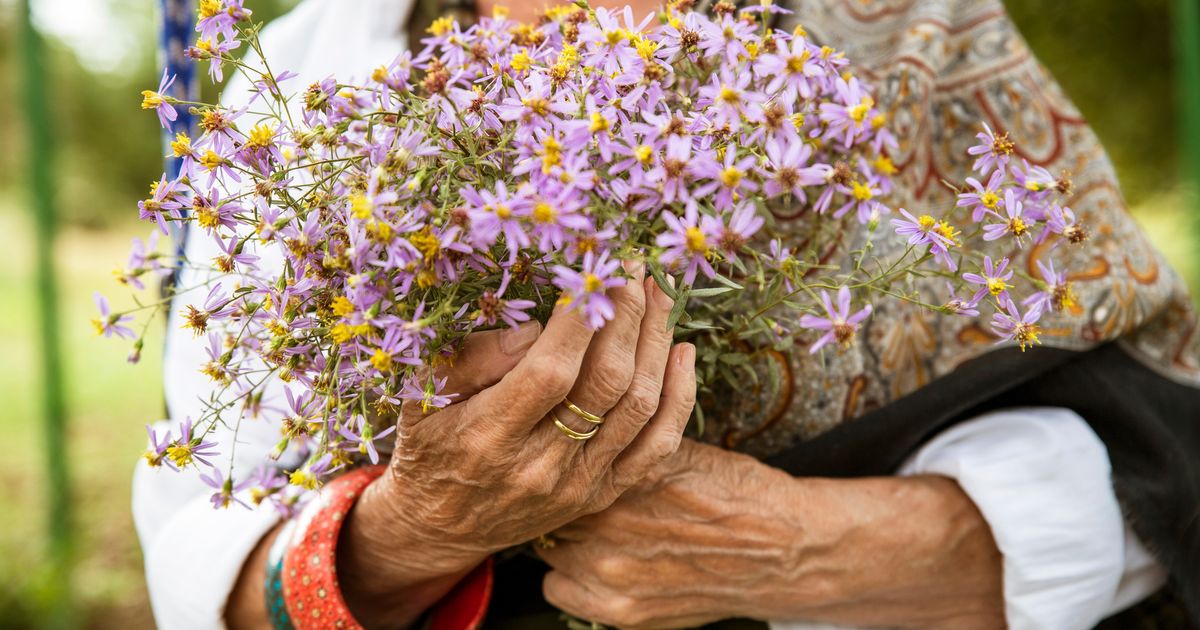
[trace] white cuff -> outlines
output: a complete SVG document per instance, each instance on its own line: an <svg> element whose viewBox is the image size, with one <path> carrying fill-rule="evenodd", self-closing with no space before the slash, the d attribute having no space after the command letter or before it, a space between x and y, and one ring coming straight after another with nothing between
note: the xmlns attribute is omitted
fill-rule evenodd
<svg viewBox="0 0 1200 630"><path fill-rule="evenodd" d="M229 509L214 509L208 498L212 491L197 490L195 473L153 469L140 461L134 474L133 499L135 522L142 541L145 564L145 574L152 608L158 627L168 630L201 630L225 628L224 611L229 596L248 557L262 538L280 519L278 513L266 503L252 510L236 506Z"/></svg>
<svg viewBox="0 0 1200 630"><path fill-rule="evenodd" d="M1111 608L1125 568L1125 524L1111 484L1111 468L1106 448L1083 419L1067 409L1037 408L999 411L957 425L937 436L900 468L900 474L939 474L954 478L976 504L990 526L1003 559L1005 605L1008 627L1018 630L1047 628L1061 630L1092 628Z"/></svg>

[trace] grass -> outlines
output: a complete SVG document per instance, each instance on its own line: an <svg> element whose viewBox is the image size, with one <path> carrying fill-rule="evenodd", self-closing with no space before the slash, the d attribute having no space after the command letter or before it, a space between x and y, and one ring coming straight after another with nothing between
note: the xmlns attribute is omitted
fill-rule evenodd
<svg viewBox="0 0 1200 630"><path fill-rule="evenodd" d="M70 432L55 439L57 456L69 459L75 491L75 526L78 542L75 595L83 627L152 627L142 575L142 560L130 516L130 475L144 444L143 425L159 418L162 412L160 360L161 324L154 325L140 364L132 367L123 361L129 347L124 343L95 337L88 320L93 316L92 291L105 291L117 306L125 303L125 295L111 278L110 270L125 259L129 235L145 235L145 226L121 225L103 232L69 228L59 237L58 256ZM0 376L0 480L0 548L0 622L1 627L37 627L45 614L43 557L44 485L40 477L44 444L38 421L38 384L30 261L31 231L27 218L13 201L0 199L0 233L4 239L6 265L0 265L0 345L5 363ZM1200 246L1186 229L1189 207L1184 193L1170 192L1146 201L1136 212L1151 237L1180 269Z"/></svg>

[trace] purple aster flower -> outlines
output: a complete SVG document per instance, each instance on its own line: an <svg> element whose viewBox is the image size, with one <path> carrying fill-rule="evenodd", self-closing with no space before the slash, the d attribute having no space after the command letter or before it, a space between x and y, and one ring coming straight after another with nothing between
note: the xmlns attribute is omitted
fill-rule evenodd
<svg viewBox="0 0 1200 630"><path fill-rule="evenodd" d="M972 221L978 223L990 212L994 212L1002 200L1001 195L1004 178L1004 170L996 170L990 177L986 186L974 177L967 178L967 183L973 188L973 192L959 194L956 207L967 207L972 209Z"/></svg>
<svg viewBox="0 0 1200 630"><path fill-rule="evenodd" d="M434 377L423 378L414 375L404 380L401 391L398 395L399 399L420 403L422 412L427 414L450 405L457 393L442 394L448 378L439 379Z"/></svg>
<svg viewBox="0 0 1200 630"><path fill-rule="evenodd" d="M112 313L107 298L95 291L93 297L100 316L91 321L97 334L106 337L116 336L125 339L133 339L137 337L134 331L122 324L134 320L133 315Z"/></svg>
<svg viewBox="0 0 1200 630"><path fill-rule="evenodd" d="M839 186L839 191L849 196L849 200L834 213L835 218L840 218L851 210L855 210L858 221L862 224L866 224L880 212L880 203L874 198L881 193L877 178L872 177L865 180L853 179L848 186Z"/></svg>
<svg viewBox="0 0 1200 630"><path fill-rule="evenodd" d="M697 198L705 198L716 192L716 196L713 200L714 206L720 209L727 209L733 206L734 202L743 198L744 194L757 190L757 184L747 177L751 172L757 160L753 155L738 156L738 148L736 144L729 144L724 149L724 158L723 163L712 159L705 154L706 159L699 159L693 164L692 171L696 177L710 180L695 189L693 196Z"/></svg>
<svg viewBox="0 0 1200 630"><path fill-rule="evenodd" d="M174 467L181 469L198 462L210 467L214 466L207 458L214 457L218 454L215 449L217 443L203 440L203 436L193 436L192 418L186 418L180 428L179 437L171 441L170 445L165 450L167 456L171 461Z"/></svg>
<svg viewBox="0 0 1200 630"><path fill-rule="evenodd" d="M167 181L164 174L160 180L152 185L150 198L138 202L139 218L143 220L152 220L156 222L161 233L165 235L169 233L166 220L168 215L173 218L179 218L178 210L183 206L177 199L177 189L180 184L179 180Z"/></svg>
<svg viewBox="0 0 1200 630"><path fill-rule="evenodd" d="M149 466L156 468L165 464L169 467L174 468L173 464L166 456L166 450L171 443L169 431L163 433L160 437L150 424L145 426L149 441L149 448L143 453L143 457Z"/></svg>
<svg viewBox="0 0 1200 630"><path fill-rule="evenodd" d="M809 165L809 161L813 154L812 146L801 141L782 143L773 138L768 140L765 147L767 160L763 176L766 180L764 187L766 194L773 197L785 192L792 194L802 202L807 198L803 187L825 185L832 170L831 166L824 164Z"/></svg>
<svg viewBox="0 0 1200 630"><path fill-rule="evenodd" d="M168 98L167 93L175 81L175 76L169 76L165 69L157 91L146 90L142 92L143 100L141 106L142 110L154 109L157 114L163 128L169 128L171 123L177 119L178 115L173 105L167 102Z"/></svg>
<svg viewBox="0 0 1200 630"><path fill-rule="evenodd" d="M703 272L705 276L711 278L715 276L715 271L709 261L712 250L712 242L717 239L723 230L723 226L720 220L710 216L701 217L695 205L689 204L682 220L671 212L665 210L661 215L668 229L656 236L656 244L667 249L660 255L660 262L669 269L675 269L685 261L686 265L683 278L686 285L693 284L697 271Z"/></svg>
<svg viewBox="0 0 1200 630"><path fill-rule="evenodd" d="M989 255L984 257L983 274L971 273L964 273L962 278L969 283L980 287L971 299L971 304L978 304L985 296L990 294L998 303L1002 304L1009 299L1008 289L1012 287L1006 283L1012 278L1014 271L1008 268L1009 258L1003 258L995 266Z"/></svg>
<svg viewBox="0 0 1200 630"><path fill-rule="evenodd" d="M761 116L761 108L753 106L762 102L765 98L761 93L751 89L752 74L748 72L735 74L724 68L719 77L715 72L710 83L700 88L697 104L703 107L710 113L714 123L720 126L739 126L743 117L754 120Z"/></svg>
<svg viewBox="0 0 1200 630"><path fill-rule="evenodd" d="M1014 181L1024 190L1035 198L1040 199L1044 198L1048 192L1058 186L1058 179L1043 167L1030 165L1027 160L1022 160L1023 168L1015 165L1011 168Z"/></svg>
<svg viewBox="0 0 1200 630"><path fill-rule="evenodd" d="M1051 234L1058 234L1072 244L1079 244L1086 240L1088 236L1086 228L1076 220L1074 212L1068 207L1055 204L1050 207L1047 213L1047 219L1045 229L1039 237L1039 243Z"/></svg>
<svg viewBox="0 0 1200 630"><path fill-rule="evenodd" d="M872 306L868 304L851 315L851 293L845 285L838 289L836 306L832 301L828 291L822 290L821 297L826 313L825 317L807 314L800 319L800 326L807 329L826 332L810 347L810 353L814 354L826 345L835 341L844 348L851 344L861 324L872 313Z"/></svg>
<svg viewBox="0 0 1200 630"><path fill-rule="evenodd" d="M751 201L740 205L729 214L728 223L721 228L717 243L717 247L723 251L728 259L735 260L741 249L765 223L765 219L758 213L755 206Z"/></svg>
<svg viewBox="0 0 1200 630"><path fill-rule="evenodd" d="M609 253L605 251L598 255L588 251L584 256L581 270L577 271L562 265L555 265L552 270L555 275L553 282L562 292L558 303L567 305L572 309L579 309L584 318L592 328L598 329L614 317L614 306L611 300L606 294L607 289L625 285L625 279L613 275L620 265L619 260L610 260Z"/></svg>
<svg viewBox="0 0 1200 630"><path fill-rule="evenodd" d="M856 77L851 77L848 81L840 77L835 82L836 102L825 102L820 104L820 119L829 127L824 136L828 138L841 137L844 145L848 147L853 146L857 138L869 129L869 123L874 113L875 101Z"/></svg>
<svg viewBox="0 0 1200 630"><path fill-rule="evenodd" d="M537 304L530 300L510 300L503 297L511 279L509 272L505 271L498 289L485 291L478 301L478 311L473 323L477 326L495 326L498 321L502 321L510 327L517 328L522 322L530 321L530 315L524 311L534 308Z"/></svg>
<svg viewBox="0 0 1200 630"><path fill-rule="evenodd" d="M1017 197L1015 191L1011 188L1006 190L1004 203L1005 215L1001 215L995 211L989 212L1002 222L985 225L983 237L987 242L997 240L1007 235L1012 235L1019 246L1023 244L1023 239L1029 235L1029 224L1028 219L1023 213L1024 205Z"/></svg>
<svg viewBox="0 0 1200 630"><path fill-rule="evenodd" d="M632 9L627 6L620 10L610 10L602 7L595 10L595 23L585 22L579 26L579 42L588 46L584 61L589 66L598 68L608 75L627 71L641 63L641 59L629 40L633 36L644 31L653 17L653 13L648 14L640 23L635 22Z"/></svg>
<svg viewBox="0 0 1200 630"><path fill-rule="evenodd" d="M1018 343L1022 351L1031 346L1039 343L1040 327L1036 324L1043 312L1040 305L1033 306L1022 315L1017 306L1011 299L1006 301L1005 312L993 314L992 330L1002 338L996 343L1003 343L1013 341Z"/></svg>
<svg viewBox="0 0 1200 630"><path fill-rule="evenodd" d="M691 167L692 155L692 141L690 137L672 136L667 140L665 155L657 166L648 173L647 180L658 183L661 190L663 204L670 204L677 201L686 202L691 198L689 185L693 176Z"/></svg>
<svg viewBox="0 0 1200 630"><path fill-rule="evenodd" d="M530 246L529 236L521 220L530 213L531 205L528 199L521 197L514 197L502 181L496 181L494 192L486 189L476 190L471 187L464 187L460 192L464 200L469 204L468 211L471 223L470 233L473 244L477 249L486 249L496 242L499 235L504 234L509 251L509 262L515 261L519 248Z"/></svg>
<svg viewBox="0 0 1200 630"><path fill-rule="evenodd" d="M949 313L966 317L974 317L979 315L979 310L977 309L978 299L974 298L965 300L959 297L950 282L946 280L946 288L951 298L942 307Z"/></svg>
<svg viewBox="0 0 1200 630"><path fill-rule="evenodd" d="M375 441L386 437L395 431L396 425L392 425L375 435L373 426L361 415L355 415L349 425L339 428L339 433L351 443L345 449L356 451L361 454L366 454L372 464L379 464L379 455L374 443Z"/></svg>
<svg viewBox="0 0 1200 630"><path fill-rule="evenodd" d="M804 37L792 37L790 42L780 44L778 53L763 55L756 65L756 72L761 76L770 78L766 88L769 93L777 93L783 90L782 96L788 101L810 98L814 92L815 78L824 76L825 70L817 61L813 53L817 51Z"/></svg>
<svg viewBox="0 0 1200 630"><path fill-rule="evenodd" d="M206 474L200 474L200 480L216 491L209 497L214 509L223 509L228 508L231 502L236 503L249 510L249 505L235 495L249 486L253 479L244 481L234 486L232 478L225 480L220 470L214 467Z"/></svg>
<svg viewBox="0 0 1200 630"><path fill-rule="evenodd" d="M908 244L914 246L925 245L947 247L951 244L950 240L937 231L938 221L928 214L915 217L905 209L900 208L899 212L903 215L904 219L893 219L891 222L898 236L908 237Z"/></svg>
<svg viewBox="0 0 1200 630"><path fill-rule="evenodd" d="M705 56L721 55L725 63L729 65L736 65L740 57L747 54L745 43L754 37L754 27L743 21L735 19L732 15L727 13L716 19L703 20L699 22L701 29L701 38L698 44Z"/></svg>
<svg viewBox="0 0 1200 630"><path fill-rule="evenodd" d="M1072 285L1068 279L1068 272L1057 272L1052 261L1043 262L1039 259L1037 263L1044 285L1042 289L1026 298L1022 303L1028 307L1035 307L1043 312L1051 310L1058 312L1076 307L1077 303Z"/></svg>
<svg viewBox="0 0 1200 630"><path fill-rule="evenodd" d="M968 149L968 154L978 157L971 168L982 176L986 176L994 170L1002 171L1006 169L1014 149L1014 145L1008 138L1008 134L995 134L985 121L983 125L984 131L977 134L978 144Z"/></svg>

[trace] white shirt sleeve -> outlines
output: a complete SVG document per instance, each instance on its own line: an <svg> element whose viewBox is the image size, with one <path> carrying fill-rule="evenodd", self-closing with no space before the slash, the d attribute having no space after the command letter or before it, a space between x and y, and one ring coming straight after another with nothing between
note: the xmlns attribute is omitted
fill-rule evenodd
<svg viewBox="0 0 1200 630"><path fill-rule="evenodd" d="M133 476L133 513L145 560L145 574L152 608L158 627L167 630L194 630L224 628L224 611L227 600L247 558L260 540L280 520L278 514L266 503L252 511L236 505L226 509L215 509L208 500L213 491L199 480L196 471L179 472L152 468L140 461ZM160 432L169 425L160 422Z"/></svg>
<svg viewBox="0 0 1200 630"><path fill-rule="evenodd" d="M1125 523L1111 484L1111 467L1106 448L1087 423L1072 411L1056 408L1027 408L998 411L955 425L926 444L898 469L900 475L935 474L954 478L976 504L989 525L1003 556L1004 590L1007 623L1014 630L1054 629L1063 630L1091 628L1102 619L1143 599L1165 584L1166 573ZM814 630L836 626L804 622L771 622L772 630Z"/></svg>

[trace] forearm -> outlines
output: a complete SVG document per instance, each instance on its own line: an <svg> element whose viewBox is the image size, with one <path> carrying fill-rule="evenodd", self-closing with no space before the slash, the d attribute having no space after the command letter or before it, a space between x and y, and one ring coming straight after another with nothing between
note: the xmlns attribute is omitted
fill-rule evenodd
<svg viewBox="0 0 1200 630"><path fill-rule="evenodd" d="M273 630L266 608L265 593L266 561L271 547L282 528L282 523L270 530L260 541L246 559L226 605L225 618L226 625L233 630Z"/></svg>
<svg viewBox="0 0 1200 630"><path fill-rule="evenodd" d="M987 523L966 494L950 479L932 476L843 480L821 479L792 479L793 493L799 498L786 504L806 523L794 564L781 573L789 578L767 586L769 590L747 603L759 602L757 611L745 611L758 618L818 620L851 625L880 625L921 628L988 628L1004 626L1001 560Z"/></svg>

